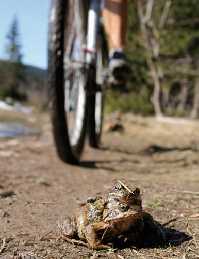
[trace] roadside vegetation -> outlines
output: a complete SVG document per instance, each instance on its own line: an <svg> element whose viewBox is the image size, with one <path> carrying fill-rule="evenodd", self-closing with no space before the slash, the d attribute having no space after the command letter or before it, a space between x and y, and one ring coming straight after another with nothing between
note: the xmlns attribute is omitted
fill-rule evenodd
<svg viewBox="0 0 199 259"><path fill-rule="evenodd" d="M128 42L126 50L131 66L132 74L128 86L128 91L121 95L117 94L117 100L115 100L115 93L111 93L108 98L107 110L110 111L117 109L124 111L128 110L146 115L152 113L158 115L180 116L187 117L198 118L199 114L199 79L198 75L199 67L199 33L198 29L199 21L199 6L197 0L161 0L155 1L151 0L129 1L129 13ZM116 107L116 103L119 103L119 107Z"/></svg>
<svg viewBox="0 0 199 259"><path fill-rule="evenodd" d="M141 0L139 1L129 1L129 21L126 52L129 59L132 73L127 87L123 90L112 90L107 93L106 111L111 112L116 110L132 112L144 115L152 115L163 116L161 115L184 117L199 118L199 79L198 75L199 67L199 33L198 29L199 21L199 9L198 0ZM7 57L7 61L0 61L0 98L5 100L8 96L21 101L27 101L38 106L45 106L47 102L46 91L47 87L46 78L46 71L40 69L23 65L23 47L20 32L20 27L16 16L12 22L5 40L5 52Z"/></svg>

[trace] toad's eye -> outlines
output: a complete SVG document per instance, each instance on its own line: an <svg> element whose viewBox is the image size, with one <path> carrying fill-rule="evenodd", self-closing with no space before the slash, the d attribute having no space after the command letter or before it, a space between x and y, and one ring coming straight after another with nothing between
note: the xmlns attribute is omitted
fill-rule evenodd
<svg viewBox="0 0 199 259"><path fill-rule="evenodd" d="M130 207L126 204L120 204L120 210L123 212L128 210L129 208Z"/></svg>
<svg viewBox="0 0 199 259"><path fill-rule="evenodd" d="M97 198L90 197L87 199L87 203L94 203L95 202Z"/></svg>
<svg viewBox="0 0 199 259"><path fill-rule="evenodd" d="M140 189L138 188L136 188L134 192L132 193L136 196L140 195Z"/></svg>
<svg viewBox="0 0 199 259"><path fill-rule="evenodd" d="M114 187L115 190L117 191L122 189L122 187L120 183L117 183Z"/></svg>

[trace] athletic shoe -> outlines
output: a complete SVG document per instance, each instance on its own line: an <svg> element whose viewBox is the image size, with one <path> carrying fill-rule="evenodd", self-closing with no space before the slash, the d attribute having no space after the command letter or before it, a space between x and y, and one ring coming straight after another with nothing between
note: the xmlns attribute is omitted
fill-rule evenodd
<svg viewBox="0 0 199 259"><path fill-rule="evenodd" d="M125 84L128 80L130 69L126 59L126 57L123 51L115 51L110 55L109 62L109 68L110 80L109 80L111 84L117 84L115 85L121 84Z"/></svg>

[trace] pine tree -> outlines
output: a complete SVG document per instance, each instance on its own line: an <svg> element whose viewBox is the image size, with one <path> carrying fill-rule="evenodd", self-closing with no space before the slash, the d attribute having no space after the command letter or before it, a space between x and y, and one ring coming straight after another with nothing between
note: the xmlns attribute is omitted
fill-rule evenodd
<svg viewBox="0 0 199 259"><path fill-rule="evenodd" d="M22 60L21 47L20 40L19 29L18 20L16 16L15 16L12 23L10 27L10 29L7 35L8 44L7 47L6 52L7 50L8 59L12 62L16 62L16 63L20 62L21 64Z"/></svg>
<svg viewBox="0 0 199 259"><path fill-rule="evenodd" d="M9 31L7 35L7 40L6 51L8 59L10 68L9 69L10 73L10 77L8 80L8 92L7 94L11 97L17 99L23 99L25 98L25 94L20 90L21 86L25 81L25 69L22 60L22 54L21 49L22 47L20 42L20 38L18 20L16 16L15 16L11 24Z"/></svg>

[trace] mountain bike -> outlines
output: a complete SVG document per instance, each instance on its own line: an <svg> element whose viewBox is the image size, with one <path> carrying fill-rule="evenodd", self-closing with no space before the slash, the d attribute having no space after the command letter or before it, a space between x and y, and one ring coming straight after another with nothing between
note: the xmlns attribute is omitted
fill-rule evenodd
<svg viewBox="0 0 199 259"><path fill-rule="evenodd" d="M88 138L90 146L94 148L99 148L101 139L106 82L106 71L108 56L108 50L101 15L101 9L102 1L98 0L52 0L49 22L48 66L50 102L51 106L51 117L54 137L56 148L59 158L65 162L72 164L78 164L85 145L85 140Z"/></svg>

